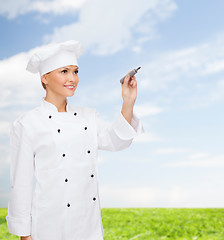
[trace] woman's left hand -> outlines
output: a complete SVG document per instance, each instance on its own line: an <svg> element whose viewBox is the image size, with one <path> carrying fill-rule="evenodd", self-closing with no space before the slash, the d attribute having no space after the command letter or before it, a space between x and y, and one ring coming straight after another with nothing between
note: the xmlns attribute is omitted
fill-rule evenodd
<svg viewBox="0 0 224 240"><path fill-rule="evenodd" d="M131 77L129 76L131 75L127 74L122 85L122 95L123 101L127 103L135 105L133 104L135 103L137 96L137 81L135 76Z"/></svg>

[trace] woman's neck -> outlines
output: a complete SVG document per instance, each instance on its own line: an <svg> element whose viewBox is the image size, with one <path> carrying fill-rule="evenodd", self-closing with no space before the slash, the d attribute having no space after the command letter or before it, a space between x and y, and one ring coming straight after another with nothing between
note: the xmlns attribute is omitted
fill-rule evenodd
<svg viewBox="0 0 224 240"><path fill-rule="evenodd" d="M57 107L59 113L60 112L66 112L67 99L66 98L62 99L63 98L59 99L61 98L53 98L46 95L46 98L45 96L44 100L53 104Z"/></svg>

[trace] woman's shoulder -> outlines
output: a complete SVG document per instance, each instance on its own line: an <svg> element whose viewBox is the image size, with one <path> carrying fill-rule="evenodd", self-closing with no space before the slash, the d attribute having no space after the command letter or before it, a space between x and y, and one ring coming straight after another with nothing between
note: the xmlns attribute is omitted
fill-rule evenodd
<svg viewBox="0 0 224 240"><path fill-rule="evenodd" d="M38 106L34 108L24 112L19 113L19 114L14 120L12 124L15 125L20 124L18 123L23 124L28 123L32 121L38 113L40 109L40 107Z"/></svg>

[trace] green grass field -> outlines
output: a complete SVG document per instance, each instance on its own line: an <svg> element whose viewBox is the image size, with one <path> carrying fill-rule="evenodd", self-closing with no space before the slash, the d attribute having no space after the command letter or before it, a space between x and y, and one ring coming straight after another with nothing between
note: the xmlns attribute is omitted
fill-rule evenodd
<svg viewBox="0 0 224 240"><path fill-rule="evenodd" d="M176 208L103 208L102 211L103 226L105 231L104 240L156 240L160 239L181 240L224 240L224 208L202 209L192 209L188 208L184 209ZM18 237L8 233L5 217L7 214L7 209L3 207L0 211L0 240L11 239L20 239Z"/></svg>

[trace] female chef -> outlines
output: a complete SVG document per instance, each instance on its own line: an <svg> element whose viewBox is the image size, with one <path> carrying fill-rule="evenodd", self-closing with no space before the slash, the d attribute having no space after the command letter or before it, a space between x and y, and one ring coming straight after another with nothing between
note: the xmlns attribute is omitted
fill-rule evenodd
<svg viewBox="0 0 224 240"><path fill-rule="evenodd" d="M12 124L10 134L11 157L10 180L11 187L10 198L8 205L8 215L6 216L9 232L17 236L21 236L21 240L103 240L104 232L102 222L98 187L97 156L98 149L113 151L118 151L126 148L131 144L134 137L144 132L141 120L132 112L137 95L137 82L135 76L131 78L127 75L122 86L122 93L123 103L122 108L112 123L108 123L99 117L97 111L93 108L73 106L68 103L67 98L73 96L79 81L77 60L81 54L81 44L73 40L64 42L45 46L31 56L27 66L27 71L40 74L42 85L46 91L46 95L42 100L40 106L20 115ZM37 181L34 187L34 176Z"/></svg>

